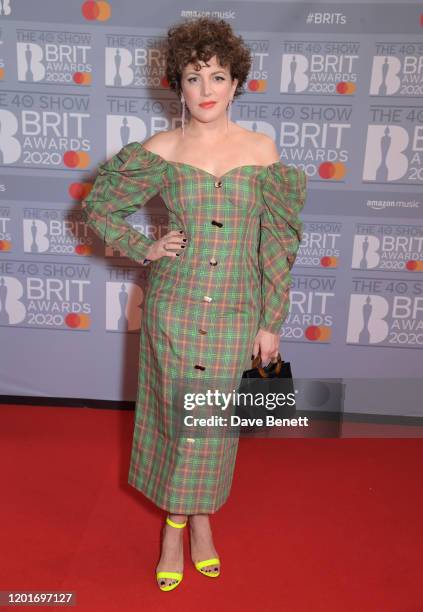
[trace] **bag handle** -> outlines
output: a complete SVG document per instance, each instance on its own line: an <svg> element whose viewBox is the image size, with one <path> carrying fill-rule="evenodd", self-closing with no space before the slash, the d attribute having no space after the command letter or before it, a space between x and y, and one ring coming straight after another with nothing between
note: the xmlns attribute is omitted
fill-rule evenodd
<svg viewBox="0 0 423 612"><path fill-rule="evenodd" d="M267 378L269 375L261 365L261 363L260 350L259 352L254 359L252 365L253 368L257 368L262 378ZM283 361L281 357L280 352L278 352L276 365L275 370L274 370L276 374L280 373L282 367ZM273 361L271 361L271 363L276 363Z"/></svg>

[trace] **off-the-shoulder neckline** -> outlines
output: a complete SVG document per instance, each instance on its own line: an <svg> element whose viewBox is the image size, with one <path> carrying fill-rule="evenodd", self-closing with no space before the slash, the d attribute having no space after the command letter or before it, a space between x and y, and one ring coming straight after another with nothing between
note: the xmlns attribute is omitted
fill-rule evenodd
<svg viewBox="0 0 423 612"><path fill-rule="evenodd" d="M170 165L187 167L193 169L210 177L215 181L219 181L236 171L240 171L247 168L259 168L263 170L269 170L281 166L285 165L279 160L268 165L250 164L246 164L234 167L223 174L219 177L201 168L188 163L171 161L164 158L160 155L149 150L140 142L136 141L142 151L150 155L154 158L158 159Z"/></svg>

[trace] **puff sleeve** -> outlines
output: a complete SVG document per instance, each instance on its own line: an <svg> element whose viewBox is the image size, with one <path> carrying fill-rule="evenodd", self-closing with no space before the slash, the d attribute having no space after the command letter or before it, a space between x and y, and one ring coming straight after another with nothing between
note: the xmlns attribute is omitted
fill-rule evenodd
<svg viewBox="0 0 423 612"><path fill-rule="evenodd" d="M159 194L167 164L164 159L142 147L139 142L132 142L122 147L120 151L104 163L99 165L97 177L89 194L81 203L83 219L103 240L106 244L116 246L127 257L138 262L144 262L148 248L155 241L134 229L124 218L137 211L139 207L145 205L154 195Z"/></svg>
<svg viewBox="0 0 423 612"><path fill-rule="evenodd" d="M267 169L263 184L263 192L264 210L260 216L259 264L261 276L261 310L259 324L259 328L278 335L289 310L289 291L292 281L291 272L303 234L303 224L298 215L304 206L306 195L307 177L303 170L290 166L272 164Z"/></svg>

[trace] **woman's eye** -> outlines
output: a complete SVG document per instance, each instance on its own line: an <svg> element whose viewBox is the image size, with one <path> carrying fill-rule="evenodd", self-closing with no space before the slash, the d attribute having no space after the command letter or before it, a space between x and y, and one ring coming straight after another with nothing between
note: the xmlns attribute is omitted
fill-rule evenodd
<svg viewBox="0 0 423 612"><path fill-rule="evenodd" d="M187 79L190 84L192 81L196 81L197 79L197 77L191 77ZM225 78L221 76L217 76L214 78L219 79L220 79L224 81L225 79Z"/></svg>

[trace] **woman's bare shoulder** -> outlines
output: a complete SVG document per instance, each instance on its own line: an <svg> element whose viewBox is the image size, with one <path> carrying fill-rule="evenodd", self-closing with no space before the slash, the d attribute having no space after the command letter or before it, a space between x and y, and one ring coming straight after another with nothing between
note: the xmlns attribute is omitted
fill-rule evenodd
<svg viewBox="0 0 423 612"><path fill-rule="evenodd" d="M176 135L177 130L160 131L141 143L148 150L165 158L167 157L175 143Z"/></svg>
<svg viewBox="0 0 423 612"><path fill-rule="evenodd" d="M253 133L253 141L252 145L256 150L258 159L257 163L265 166L270 165L280 160L279 152L273 139L269 136L263 133Z"/></svg>
<svg viewBox="0 0 423 612"><path fill-rule="evenodd" d="M254 132L248 129L238 126L238 146L247 151L254 151L255 162L259 165L269 165L277 161L279 161L280 157L275 143L271 137L261 132Z"/></svg>

